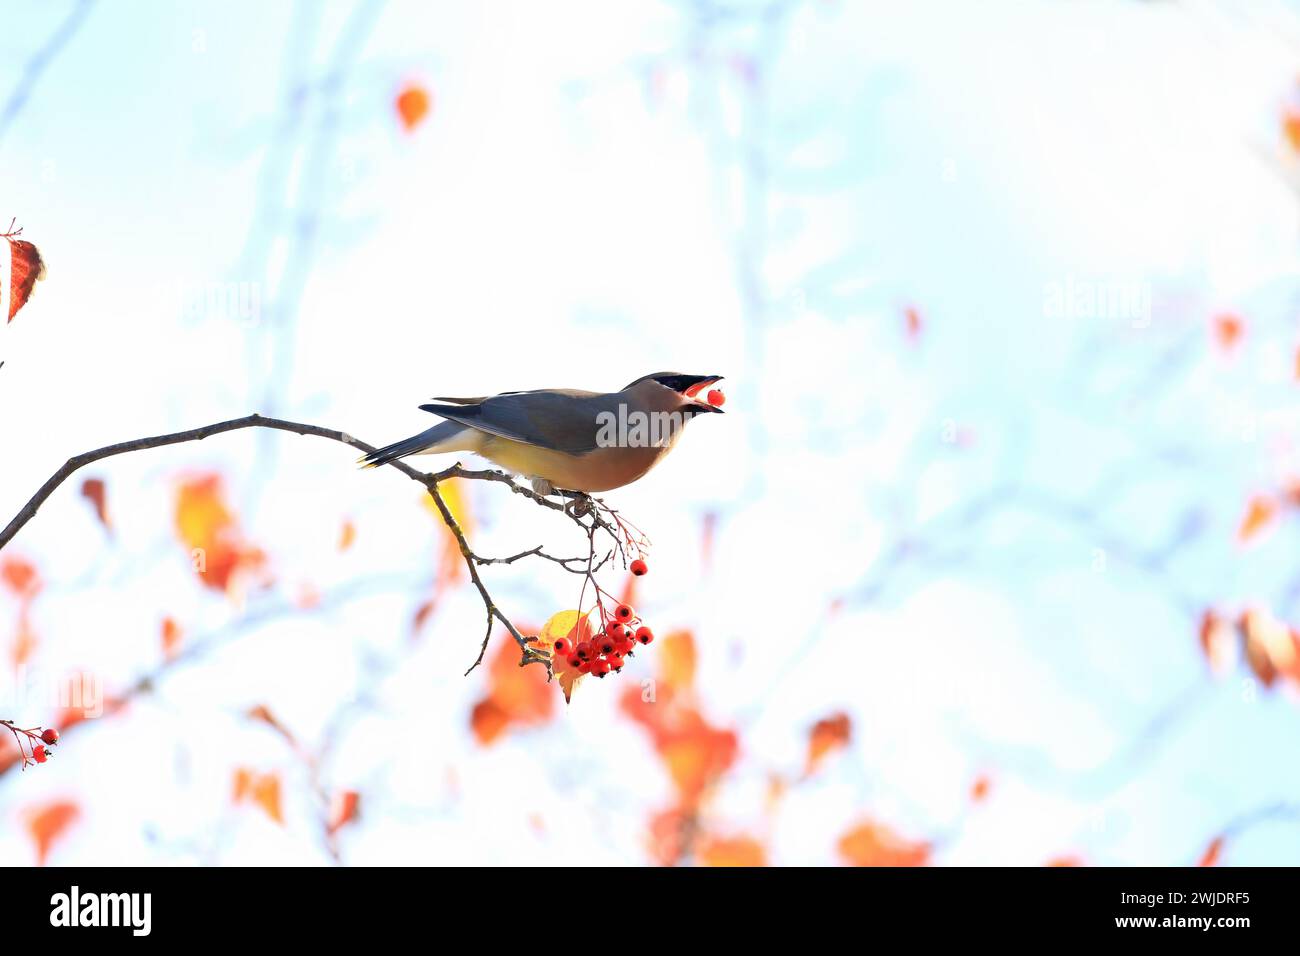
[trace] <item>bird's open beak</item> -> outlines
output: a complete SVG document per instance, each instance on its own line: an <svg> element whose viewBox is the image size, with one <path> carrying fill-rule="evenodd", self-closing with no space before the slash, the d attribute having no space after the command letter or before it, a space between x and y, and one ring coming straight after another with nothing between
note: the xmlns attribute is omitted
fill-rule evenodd
<svg viewBox="0 0 1300 956"><path fill-rule="evenodd" d="M706 401L702 401L697 397L710 386L721 380L724 376L703 376L682 391L685 397L693 400L691 407L698 412L724 413L722 408L712 405Z"/></svg>

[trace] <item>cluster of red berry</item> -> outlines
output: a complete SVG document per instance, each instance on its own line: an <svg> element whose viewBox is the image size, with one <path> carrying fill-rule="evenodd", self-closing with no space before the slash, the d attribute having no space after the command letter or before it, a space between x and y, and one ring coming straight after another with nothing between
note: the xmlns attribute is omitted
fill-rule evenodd
<svg viewBox="0 0 1300 956"><path fill-rule="evenodd" d="M59 737L58 731L52 728L45 728L41 735L42 744L35 744L32 748L32 757L38 763L44 763L48 758L49 754L46 749L47 745L52 747L57 744Z"/></svg>
<svg viewBox="0 0 1300 956"><path fill-rule="evenodd" d="M654 632L643 623L632 607L625 603L619 603L612 612L607 612L603 603L597 605L603 626L587 640L575 640L572 636L555 640L554 651L556 656L564 659L568 666L581 674L591 674L602 678L611 672L617 673L623 668L626 657L631 656L637 644L648 645L654 641ZM638 557L629 564L629 571L636 576L644 576L648 570L648 564Z"/></svg>
<svg viewBox="0 0 1300 956"><path fill-rule="evenodd" d="M555 641L555 653L565 658L568 665L582 674L590 673L598 677L621 671L626 657L631 656L636 644L649 645L654 639L653 631L643 624L629 605L619 604L601 632L588 640L579 641L575 644L565 637Z"/></svg>

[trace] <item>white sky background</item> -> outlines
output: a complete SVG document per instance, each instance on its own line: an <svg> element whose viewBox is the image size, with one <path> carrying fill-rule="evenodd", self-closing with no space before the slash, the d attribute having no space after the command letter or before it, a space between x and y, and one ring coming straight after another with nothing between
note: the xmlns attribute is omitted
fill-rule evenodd
<svg viewBox="0 0 1300 956"><path fill-rule="evenodd" d="M141 4L93 10L0 141L0 215L16 215L49 261L49 278L0 340L0 509L11 514L68 455L107 443L261 411L338 428L379 444L425 429L428 397L560 385L614 389L653 369L728 374L728 414L694 424L670 459L643 482L609 496L655 539L642 609L659 629L696 629L709 714L744 729L744 762L714 810L727 828L758 829L766 771L798 768L809 724L837 707L854 715L854 746L784 808L771 837L777 863L832 863L835 837L862 813L944 843L940 863L1036 863L1069 852L1095 863L1188 863L1234 817L1300 796L1296 702L1208 678L1194 638L1200 608L1259 602L1296 621L1293 523L1245 552L1233 540L1246 497L1294 476L1296 196L1280 171L1277 114L1300 70L1300 19L1284 5L1093 3L794 3L761 29L757 3L706 27L690 3L384 4L352 21L353 4ZM240 609L198 587L171 529L174 476L207 467L224 472L248 535L270 552L284 596L362 582L370 597L250 629L209 662L177 673L125 716L79 734L45 767L0 779L0 862L32 860L19 812L57 794L81 800L86 816L51 858L60 863L321 863L294 760L240 712L263 702L308 740L360 686L375 693L327 775L362 791L366 817L342 842L347 862L640 863L646 815L669 802L667 779L637 729L612 716L619 683L587 681L559 720L480 750L466 729L485 674L461 678L481 636L481 607L472 592L449 600L398 675L372 686L366 662L407 653L407 624L426 591L437 530L405 478L355 470L346 448L308 438L247 432L103 463L117 535L109 541L70 483L16 539L50 584L36 608L40 668L90 667L117 686L157 661L159 619L171 613L194 635L240 626ZM499 487L474 488L480 553L508 553L566 533ZM1153 296L1151 323L1046 314L1045 290L1070 281L1144 284ZM572 578L526 567L486 569L490 588L518 621L571 605ZM228 807L230 773L241 764L290 774L286 828ZM48 3L0 38L0 98L69 8ZM1232 843L1228 863L1290 863L1300 859L1300 825L1284 821L1254 827ZM253 323L193 305L210 283L252 283L263 308ZM411 76L433 89L433 116L413 137L399 132L391 98ZM1207 321L1223 307L1244 315L1248 338L1231 361L1213 351ZM699 568L700 519L722 513L715 572ZM1152 570L1147 561L1190 519L1202 530ZM966 789L981 770L995 780L989 804L967 814ZM926 320L920 343L906 341L900 312L914 303ZM343 62L336 115L318 92ZM976 522L961 521L969 504L1008 489ZM1191 701L1159 735L1146 728L1178 700ZM345 516L359 527L356 547L335 553ZM900 537L930 548L890 563ZM950 425L973 437L968 448L943 441ZM839 596L847 608L829 628L824 611Z"/></svg>

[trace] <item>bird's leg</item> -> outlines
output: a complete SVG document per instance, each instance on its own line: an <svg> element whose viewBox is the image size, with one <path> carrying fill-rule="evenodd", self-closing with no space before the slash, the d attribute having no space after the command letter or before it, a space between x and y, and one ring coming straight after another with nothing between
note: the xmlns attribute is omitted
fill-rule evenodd
<svg viewBox="0 0 1300 956"><path fill-rule="evenodd" d="M571 516L580 516L593 512L593 500L587 493L560 490L559 494L570 499L564 508Z"/></svg>
<svg viewBox="0 0 1300 956"><path fill-rule="evenodd" d="M547 497L553 494L556 490L550 481L544 478L534 477L530 479L532 489L535 494L543 497Z"/></svg>

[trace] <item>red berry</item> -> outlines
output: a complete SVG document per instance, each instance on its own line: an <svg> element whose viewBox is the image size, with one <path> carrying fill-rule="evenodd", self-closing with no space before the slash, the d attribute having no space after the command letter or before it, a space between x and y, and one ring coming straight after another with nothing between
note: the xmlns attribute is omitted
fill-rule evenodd
<svg viewBox="0 0 1300 956"><path fill-rule="evenodd" d="M635 634L635 640L644 645L650 644L654 639L654 635L651 629L645 626L638 628Z"/></svg>
<svg viewBox="0 0 1300 956"><path fill-rule="evenodd" d="M607 660L609 668L614 672L620 672L624 665L623 657L619 654L616 653L609 656Z"/></svg>
<svg viewBox="0 0 1300 956"><path fill-rule="evenodd" d="M621 604L615 609L614 616L617 622L625 624L634 618L634 611L629 605Z"/></svg>
<svg viewBox="0 0 1300 956"><path fill-rule="evenodd" d="M582 661L578 668L579 674L586 674L592 671L593 661Z"/></svg>
<svg viewBox="0 0 1300 956"><path fill-rule="evenodd" d="M582 641L577 644L575 652L579 659L583 661L589 661L594 655L594 649L591 643L587 641Z"/></svg>
<svg viewBox="0 0 1300 956"><path fill-rule="evenodd" d="M707 398L709 404L715 407L721 407L725 402L725 394L720 390L715 389L708 391Z"/></svg>
<svg viewBox="0 0 1300 956"><path fill-rule="evenodd" d="M611 619L606 625L604 629L604 633L613 639L617 640L625 633L626 629L625 625L616 620Z"/></svg>
<svg viewBox="0 0 1300 956"><path fill-rule="evenodd" d="M48 745L53 745L57 743L60 736L58 731L53 728L46 728L41 735L41 739Z"/></svg>
<svg viewBox="0 0 1300 956"><path fill-rule="evenodd" d="M616 642L615 653L620 656L625 656L631 652L635 646L635 641L629 636L627 639Z"/></svg>
<svg viewBox="0 0 1300 956"><path fill-rule="evenodd" d="M600 655L608 655L614 652L617 644L613 638L606 636L599 639L596 643L596 647Z"/></svg>
<svg viewBox="0 0 1300 956"><path fill-rule="evenodd" d="M636 576L642 576L646 574L648 570L648 567L645 561L641 559L636 559L631 563L630 568L631 573Z"/></svg>
<svg viewBox="0 0 1300 956"><path fill-rule="evenodd" d="M573 643L566 638L559 638L555 641L554 648L555 656L566 657L573 651L574 647Z"/></svg>
<svg viewBox="0 0 1300 956"><path fill-rule="evenodd" d="M37 763L44 763L47 759L47 753L44 745L40 744L35 744L32 749L32 756Z"/></svg>
<svg viewBox="0 0 1300 956"><path fill-rule="evenodd" d="M566 662L569 667L573 669L579 669L584 662L575 654L571 654L566 658Z"/></svg>
<svg viewBox="0 0 1300 956"><path fill-rule="evenodd" d="M605 659L597 659L590 664L590 672L596 676L602 678L608 674L610 670L610 665Z"/></svg>

